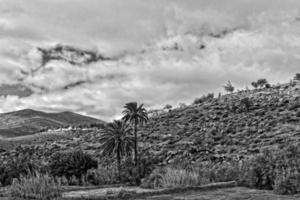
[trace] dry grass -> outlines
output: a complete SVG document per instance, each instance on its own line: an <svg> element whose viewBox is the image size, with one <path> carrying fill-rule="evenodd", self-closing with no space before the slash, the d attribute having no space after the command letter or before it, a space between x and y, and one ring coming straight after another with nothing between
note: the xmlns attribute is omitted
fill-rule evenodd
<svg viewBox="0 0 300 200"><path fill-rule="evenodd" d="M60 184L56 183L53 178L46 174L47 175L36 173L34 175L26 176L27 177L22 177L18 180L19 179L15 179L10 187L9 192L9 199L26 199L47 200L52 200L59 199L62 195L62 190Z"/></svg>

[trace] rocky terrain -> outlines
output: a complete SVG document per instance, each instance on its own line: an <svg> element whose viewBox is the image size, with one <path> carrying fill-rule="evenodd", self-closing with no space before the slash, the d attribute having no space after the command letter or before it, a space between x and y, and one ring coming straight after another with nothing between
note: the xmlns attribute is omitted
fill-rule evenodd
<svg viewBox="0 0 300 200"><path fill-rule="evenodd" d="M188 106L181 109L176 109L152 119L141 131L144 149L151 152L163 162L169 163L179 159L186 159L194 161L208 156L216 159L233 158L239 159L246 156L261 152L266 148L278 148L295 143L300 142L300 83L296 84L288 84L280 85L269 88L244 91L227 95L196 105ZM248 111L242 105L241 100L246 97L250 99L251 105Z"/></svg>
<svg viewBox="0 0 300 200"><path fill-rule="evenodd" d="M139 129L141 137L140 148L142 148L144 153L150 153L159 160L162 165L184 159L191 161L210 159L221 161L225 159L240 159L261 152L265 149L275 149L300 142L300 83L295 84L284 84L267 88L252 90L238 92L221 96L196 105L192 105L182 108L174 109L151 118L147 124ZM52 131L43 133L33 136L26 136L21 139L2 140L1 142L5 152L2 153L2 158L15 155L21 152L25 153L29 153L39 159L44 158L59 150L69 150L75 148L80 148L98 157L101 152L101 146L99 143L99 138L103 130L94 128L96 129L76 129L65 131ZM250 99L251 105L247 111L241 103L241 100L246 97ZM16 150L8 151L14 148ZM66 119L62 117L58 119Z"/></svg>
<svg viewBox="0 0 300 200"><path fill-rule="evenodd" d="M34 134L43 130L50 129L64 128L69 126L73 126L89 124L103 124L104 122L100 120L70 112L54 113L47 113L33 110L29 109L28 109L18 111L14 112L6 113L0 115L0 136L5 137L14 137Z"/></svg>

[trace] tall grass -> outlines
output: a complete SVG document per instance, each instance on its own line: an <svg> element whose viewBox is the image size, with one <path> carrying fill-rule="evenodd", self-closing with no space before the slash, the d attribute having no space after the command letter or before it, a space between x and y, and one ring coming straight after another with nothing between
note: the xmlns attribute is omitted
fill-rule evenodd
<svg viewBox="0 0 300 200"><path fill-rule="evenodd" d="M202 177L201 172L195 168L196 169L188 169L190 170L180 168L168 167L164 167L162 168L158 168L153 171L149 177L144 180L141 186L141 187L146 188L170 188L179 187L198 186L207 183L206 179Z"/></svg>
<svg viewBox="0 0 300 200"><path fill-rule="evenodd" d="M161 184L163 188L181 187L194 186L201 185L202 183L202 179L198 171L194 170L190 171L183 169L166 168L166 169L165 173L161 174Z"/></svg>
<svg viewBox="0 0 300 200"><path fill-rule="evenodd" d="M62 192L61 185L55 182L53 178L46 174L35 173L28 176L23 176L19 178L21 179L15 179L10 187L9 192L9 199L13 200L14 199L26 199L47 200L54 200L58 199L62 196Z"/></svg>

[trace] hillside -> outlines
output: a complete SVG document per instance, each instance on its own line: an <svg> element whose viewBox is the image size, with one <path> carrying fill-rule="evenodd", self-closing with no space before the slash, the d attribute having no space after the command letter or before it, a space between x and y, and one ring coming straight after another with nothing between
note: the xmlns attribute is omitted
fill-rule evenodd
<svg viewBox="0 0 300 200"><path fill-rule="evenodd" d="M208 158L221 160L234 158L239 159L245 156L249 156L262 151L266 148L279 148L294 143L300 142L300 83L293 85L287 84L249 91L243 91L236 93L225 95L219 98L212 99L200 104L188 106L181 109L175 109L151 119L147 125L141 130L143 145L145 152L150 152L162 162L169 163L178 160L186 159L193 161L200 160ZM241 104L241 100L246 97L250 98L251 105L248 112Z"/></svg>
<svg viewBox="0 0 300 200"><path fill-rule="evenodd" d="M100 120L70 112L52 113L47 113L33 110L29 109L24 109L26 110L22 110L8 113L0 114L0 136L5 137L14 137L34 134L48 128L56 129L54 128L61 128L74 125L87 124L103 124L104 122Z"/></svg>
<svg viewBox="0 0 300 200"><path fill-rule="evenodd" d="M300 83L295 85L285 84L268 88L245 91L224 95L218 98L212 99L200 104L187 106L183 108L174 109L168 112L166 111L155 117L150 118L149 122L144 127L140 127L140 147L145 154L151 154L162 164L172 163L176 161L186 159L190 161L199 161L209 159L217 161L221 161L225 159L240 159L261 152L265 149L275 149L279 148L300 142ZM22 142L14 142L9 144L23 144L11 153L7 152L3 155L7 156L14 155L16 151L27 152L31 152L39 159L46 157L59 150L69 150L73 148L81 148L90 153L99 156L102 150L99 142L99 138L102 130L89 129L91 130L72 130L45 136L37 137L27 142L22 138ZM248 97L252 104L247 112L241 104L241 99ZM50 142L47 138L51 138Z"/></svg>

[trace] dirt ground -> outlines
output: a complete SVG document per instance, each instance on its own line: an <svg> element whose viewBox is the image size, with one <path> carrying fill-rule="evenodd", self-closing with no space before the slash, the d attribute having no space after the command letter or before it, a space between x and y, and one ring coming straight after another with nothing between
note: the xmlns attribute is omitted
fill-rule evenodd
<svg viewBox="0 0 300 200"><path fill-rule="evenodd" d="M188 192L184 194L164 195L160 195L142 198L137 199L140 200L300 200L300 195L290 196L286 196L276 195L271 191L257 190L239 187L235 187L237 188L230 188L213 190L209 191L195 192Z"/></svg>
<svg viewBox="0 0 300 200"><path fill-rule="evenodd" d="M230 188L217 189L206 191L192 191L184 193L178 194L179 193L173 194L155 195L146 197L136 198L138 200L300 200L300 195L288 196L277 195L272 192L273 191L258 190L240 187L236 187ZM99 189L79 191L67 192L64 195L65 198L75 198L77 199L81 197L86 198L98 199L94 197L104 196L107 191L111 192L115 192L123 188L106 188L107 189ZM143 190L145 189L135 188L124 188L125 189L131 191ZM145 191L138 191L143 192Z"/></svg>

